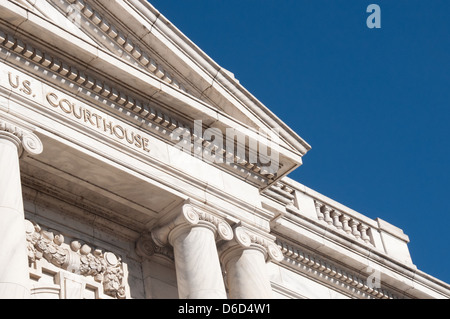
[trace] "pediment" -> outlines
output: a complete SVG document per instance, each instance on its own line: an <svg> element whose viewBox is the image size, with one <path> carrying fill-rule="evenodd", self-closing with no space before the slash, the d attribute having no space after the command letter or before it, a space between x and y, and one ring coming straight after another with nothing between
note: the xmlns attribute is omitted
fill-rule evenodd
<svg viewBox="0 0 450 319"><path fill-rule="evenodd" d="M44 19L51 21L57 25L61 28L66 30L71 33L81 38L85 41L91 43L89 44L95 45L97 42L90 38L79 26L79 13L75 10L76 6L72 4L68 6L65 11L59 8L55 7L53 3L46 1L18 0L12 2L14 2L30 11L30 13L34 14Z"/></svg>
<svg viewBox="0 0 450 319"><path fill-rule="evenodd" d="M18 0L3 4L2 20L23 18L14 34L29 39L30 43L53 56L72 65L70 70L77 70L72 80L107 98L114 97L114 101L140 116L151 119L166 128L191 127L194 120L203 120L204 129L216 128L224 131L229 127L255 135L262 129L266 132L277 130L280 158L280 169L277 174L267 174L269 181L266 185L274 182L300 165L302 157L311 147L240 84L230 72L220 66L193 43L151 5L143 0L116 1L104 0L46 0L38 1ZM249 163L243 164L259 175L260 169ZM17 6L24 8L22 14Z"/></svg>

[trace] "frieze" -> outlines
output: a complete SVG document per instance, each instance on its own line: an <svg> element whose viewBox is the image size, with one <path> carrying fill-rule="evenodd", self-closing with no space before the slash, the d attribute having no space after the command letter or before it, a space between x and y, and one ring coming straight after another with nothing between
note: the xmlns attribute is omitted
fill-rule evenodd
<svg viewBox="0 0 450 319"><path fill-rule="evenodd" d="M38 101L48 108L54 110L58 113L94 129L132 147L136 148L145 153L150 152L149 141L149 137L147 137L141 132L137 131L129 125L117 120L111 116L92 107L80 101L74 99L42 83L42 84L32 80L20 72L7 67L0 71L0 76L8 78L6 79L0 79L0 83L8 83L11 89L22 93L22 94Z"/></svg>
<svg viewBox="0 0 450 319"><path fill-rule="evenodd" d="M142 136L142 133L139 133L123 125L121 125L110 120L106 114L91 110L79 103L76 103L66 98L60 98L55 92L50 92L46 94L46 101L50 106L58 109L72 118L83 122L84 123L120 140L128 142L132 146L137 148L145 152L150 152L149 145L149 139Z"/></svg>

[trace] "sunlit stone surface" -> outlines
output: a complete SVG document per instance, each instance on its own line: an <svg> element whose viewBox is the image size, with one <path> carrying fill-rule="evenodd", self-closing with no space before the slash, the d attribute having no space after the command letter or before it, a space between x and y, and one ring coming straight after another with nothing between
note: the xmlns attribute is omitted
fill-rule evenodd
<svg viewBox="0 0 450 319"><path fill-rule="evenodd" d="M246 90L233 75L200 50L149 3L143 0L118 1L102 0L44 0L40 1L1 1L0 10L0 298L78 299L182 299L359 298L389 299L402 298L450 298L450 285L417 269L411 258L408 247L409 238L401 229L381 219L371 219L287 177L288 173L300 166L311 147Z"/></svg>

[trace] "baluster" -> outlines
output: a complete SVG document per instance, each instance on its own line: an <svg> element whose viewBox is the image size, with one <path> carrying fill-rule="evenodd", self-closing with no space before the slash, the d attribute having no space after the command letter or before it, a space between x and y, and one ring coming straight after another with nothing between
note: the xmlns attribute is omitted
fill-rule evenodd
<svg viewBox="0 0 450 319"><path fill-rule="evenodd" d="M334 226L339 230L343 229L342 228L342 224L339 218L342 214L339 212L335 210L334 209L331 213L334 222Z"/></svg>
<svg viewBox="0 0 450 319"><path fill-rule="evenodd" d="M323 220L324 218L324 217L321 211L322 206L324 206L323 204L317 201L315 201L315 205L317 216L319 220Z"/></svg>
<svg viewBox="0 0 450 319"><path fill-rule="evenodd" d="M331 225L333 221L330 216L330 213L332 209L329 207L325 205L322 207L323 215L324 213L324 218L325 222L326 222L330 225Z"/></svg>
<svg viewBox="0 0 450 319"><path fill-rule="evenodd" d="M361 237L368 245L370 242L370 238L367 232L369 228L368 226L361 224L360 223L359 229L361 233Z"/></svg>
<svg viewBox="0 0 450 319"><path fill-rule="evenodd" d="M347 234L351 234L351 228L349 227L349 223L350 217L349 217L346 215L342 214L341 219L343 227L343 229Z"/></svg>
<svg viewBox="0 0 450 319"><path fill-rule="evenodd" d="M357 227L359 223L359 222L353 219L350 220L350 225L352 232L353 235L358 239L360 239L361 235L357 228Z"/></svg>

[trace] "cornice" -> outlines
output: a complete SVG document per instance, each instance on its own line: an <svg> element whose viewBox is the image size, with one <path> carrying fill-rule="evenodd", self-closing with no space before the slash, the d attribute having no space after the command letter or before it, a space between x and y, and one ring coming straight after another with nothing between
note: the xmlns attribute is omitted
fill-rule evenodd
<svg viewBox="0 0 450 319"><path fill-rule="evenodd" d="M69 0L65 1L50 1L61 10L63 15L67 15L69 17L73 17L74 22L78 24L81 29L83 24L88 23L96 27L91 29L84 27L83 30L110 49L117 54L127 54L128 59L133 59L135 61L147 71L167 83L182 91L190 94L182 83L160 63L155 61L148 49L142 47L129 37L124 34L117 25L113 24L98 11L93 8L87 1L81 0ZM80 18L80 21L75 21Z"/></svg>
<svg viewBox="0 0 450 319"><path fill-rule="evenodd" d="M295 198L294 189L285 183L281 181L277 181L271 185L262 192L262 195L267 197L280 203L287 208L294 206Z"/></svg>
<svg viewBox="0 0 450 319"><path fill-rule="evenodd" d="M176 129L185 130L192 136L192 143L208 147L210 142L200 136L196 135L191 125L179 121L154 104L140 98L126 93L118 87L88 73L71 64L51 55L43 50L34 47L22 40L0 29L0 47L7 49L10 54L14 54L37 66L44 68L45 73L50 72L64 79L62 86L72 82L70 90L73 91L73 86L86 90L90 95L85 97L103 101L101 108L110 107L109 111L120 112L126 116L131 112L134 118L130 119L134 121L138 120L145 129L163 138L173 145L178 141L172 139L172 134ZM248 182L254 183L261 187L273 180L276 176L257 165L248 163L245 159L240 158L235 154L230 153L224 148L219 151L227 157L233 159L232 165L213 163L235 175L247 178ZM33 70L39 73L39 68ZM39 75L45 78L44 73ZM17 59L12 60L17 63Z"/></svg>
<svg viewBox="0 0 450 319"><path fill-rule="evenodd" d="M278 127L282 128L281 136L303 155L312 148L310 145L300 137L255 97L242 86L231 73L219 65L197 46L179 30L163 15L149 3L143 0L127 0L127 2L143 15L147 17L153 27L158 29L171 43L182 51L188 58L193 60L202 70L208 74L210 79L233 97L235 101L263 123L267 123L270 127ZM105 0L96 0L103 2Z"/></svg>
<svg viewBox="0 0 450 319"><path fill-rule="evenodd" d="M297 246L288 243L277 237L276 243L283 254L284 260L280 263L286 266L300 272L317 280L324 281L333 287L338 290L344 290L346 294L357 295L367 298L384 299L399 299L397 295L384 288L373 286L370 275L365 277L346 270L337 265L310 253Z"/></svg>
<svg viewBox="0 0 450 319"><path fill-rule="evenodd" d="M336 261L342 261L345 267L356 269L358 274L363 273L369 264L378 268L382 278L382 282L389 291L395 291L397 298L441 298L449 295L449 285L421 272L414 265L404 263L376 248L353 235L340 236L344 232L332 230L333 226L323 221L318 223L295 216L289 216L289 221L295 229L285 228L286 223L278 229L278 225L272 225L272 232L277 238L281 245L293 246L295 250L302 252L306 257L301 254L294 253L294 257L301 261L298 265L303 265L299 268L293 268L300 271L305 264L320 266L314 260L308 261L308 256L331 256ZM298 229L307 229L307 234L297 233ZM284 256L293 254L285 251ZM314 250L314 254L307 252ZM309 267L304 269L314 270ZM300 247L307 247L306 250ZM290 267L289 263L284 264ZM311 239L317 237L315 241ZM325 260L323 257L317 258Z"/></svg>

